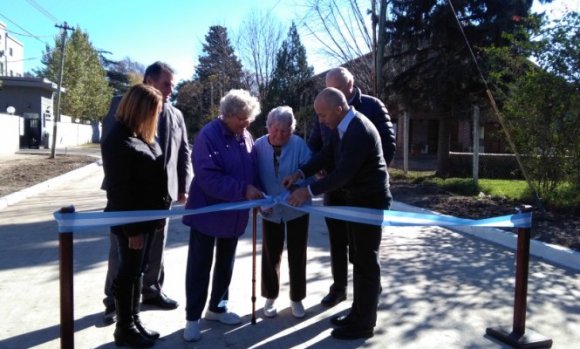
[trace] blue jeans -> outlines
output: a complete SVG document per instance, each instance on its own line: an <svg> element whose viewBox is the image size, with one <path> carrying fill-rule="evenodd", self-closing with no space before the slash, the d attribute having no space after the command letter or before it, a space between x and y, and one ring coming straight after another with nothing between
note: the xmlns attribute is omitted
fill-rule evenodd
<svg viewBox="0 0 580 349"><path fill-rule="evenodd" d="M214 249L215 248L216 259L212 279L212 291L209 304L209 310L220 313L227 311L228 291L232 275L238 238L216 238L191 229L186 274L186 320L193 321L200 319L207 300L210 273L213 261Z"/></svg>

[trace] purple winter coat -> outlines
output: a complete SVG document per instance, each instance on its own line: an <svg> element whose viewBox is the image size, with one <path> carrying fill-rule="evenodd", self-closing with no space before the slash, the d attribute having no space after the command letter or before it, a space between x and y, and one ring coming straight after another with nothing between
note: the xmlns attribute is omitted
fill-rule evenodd
<svg viewBox="0 0 580 349"><path fill-rule="evenodd" d="M234 135L218 117L203 127L195 141L192 153L192 161L194 172L194 177L191 183L186 208L197 208L220 203L244 201L247 185L251 184L257 187L257 162L252 154L253 140L249 132L245 131L242 139L236 140ZM238 237L244 233L249 217L249 210L235 210L195 215L183 216L183 223L204 234L220 238L227 238Z"/></svg>

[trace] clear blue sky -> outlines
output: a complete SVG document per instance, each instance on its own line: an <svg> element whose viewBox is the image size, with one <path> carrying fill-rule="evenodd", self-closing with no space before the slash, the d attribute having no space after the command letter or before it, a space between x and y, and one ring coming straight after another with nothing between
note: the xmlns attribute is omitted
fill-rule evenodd
<svg viewBox="0 0 580 349"><path fill-rule="evenodd" d="M289 27L295 13L300 7L294 5L294 0L159 0L136 0L1 0L2 5L9 5L0 7L0 19L10 31L25 34L24 30L38 37L14 35L24 46L24 72L38 67L46 42L54 47L54 36L59 34L59 29L53 25L66 21L72 27L78 26L89 35L94 47L112 52L111 58L120 59L127 57L147 65L157 60L165 61L176 69L178 78L190 78L197 58L201 53L203 43L210 26L221 25L236 31L240 23L250 12L257 9L270 10L283 23ZM50 14L42 14L42 9Z"/></svg>
<svg viewBox="0 0 580 349"><path fill-rule="evenodd" d="M221 25L236 31L240 22L252 11L259 9L269 11L289 28L291 21L300 16L304 10L304 0L156 0L97 0L1 0L0 19L7 27L9 31L22 34L30 33L37 37L9 33L17 38L24 46L24 72L40 66L40 59L46 43L54 47L54 36L60 32L54 25L66 21L72 26L78 26L86 32L96 48L112 52L111 59L120 59L127 57L147 65L157 60L166 61L177 70L177 80L190 78L210 25ZM310 64L314 65L316 73L329 68L322 57L316 55L317 44L302 33L301 38L306 47ZM580 0L555 0L548 10L562 11L567 4L569 9L579 11Z"/></svg>

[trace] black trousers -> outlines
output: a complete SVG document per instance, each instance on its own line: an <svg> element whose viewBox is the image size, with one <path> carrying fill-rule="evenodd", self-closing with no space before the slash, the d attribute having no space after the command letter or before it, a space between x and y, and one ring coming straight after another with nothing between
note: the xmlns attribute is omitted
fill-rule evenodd
<svg viewBox="0 0 580 349"><path fill-rule="evenodd" d="M139 278L148 265L149 253L155 232L143 233L144 241L144 246L141 250L129 249L128 242L128 237L121 233L119 233L120 229L119 227L112 227L111 230L116 238L119 255L119 268L115 280L117 284L126 280L132 280Z"/></svg>
<svg viewBox="0 0 580 349"><path fill-rule="evenodd" d="M325 218L326 223L329 235L329 240L331 268L333 279L333 283L330 288L330 292L346 292L348 273L348 230L346 221L330 218ZM346 206L346 200L345 193L341 190L326 193L324 196L324 202L325 206Z"/></svg>
<svg viewBox="0 0 580 349"><path fill-rule="evenodd" d="M262 222L263 231L262 242L262 258L261 289L263 298L277 299L279 293L281 257L283 250L286 235L290 285L290 300L297 302L305 298L306 294L306 268L307 244L309 217L307 214L284 223L276 223L263 219Z"/></svg>
<svg viewBox="0 0 580 349"><path fill-rule="evenodd" d="M229 288L234 267L236 249L238 242L238 238L219 238L204 234L192 228L190 234L186 274L186 319L189 321L195 321L201 318L202 312L206 304L210 282L210 274L213 265L213 274L211 282L211 292L208 309L214 312L222 313L227 311L227 304L229 297ZM215 264L214 261L214 250L215 252Z"/></svg>
<svg viewBox="0 0 580 349"><path fill-rule="evenodd" d="M366 328L374 328L376 324L377 314L378 299L381 287L380 283L381 275L379 257L379 251L382 235L382 227L380 226L348 222L347 224L349 248L349 259L353 266L353 301L350 315L357 327ZM373 195L365 195L360 197L350 198L346 198L347 205L352 206L381 209L389 209L391 200L390 193Z"/></svg>
<svg viewBox="0 0 580 349"><path fill-rule="evenodd" d="M116 304L116 308L118 317L117 322L118 327L128 326L132 321L132 315L138 314L138 309L133 308L135 303L133 298L135 294L140 295L141 290L134 289L143 285L140 281L143 273L147 267L149 252L151 248L154 232L143 233L144 243L144 247L138 250L129 248L128 237L121 233L119 227L112 227L112 230L115 234L119 255L119 268L113 283L113 292Z"/></svg>
<svg viewBox="0 0 580 349"><path fill-rule="evenodd" d="M163 252L166 244L168 229L168 219L166 219L164 227L158 227L152 235L151 240L151 245L147 257L147 266L143 273L143 286L142 293L144 298L153 298L161 292L164 280ZM116 277L120 265L116 229L121 229L117 227L111 227L109 255L105 286L105 297L103 300L105 307L114 306L113 293L113 283Z"/></svg>

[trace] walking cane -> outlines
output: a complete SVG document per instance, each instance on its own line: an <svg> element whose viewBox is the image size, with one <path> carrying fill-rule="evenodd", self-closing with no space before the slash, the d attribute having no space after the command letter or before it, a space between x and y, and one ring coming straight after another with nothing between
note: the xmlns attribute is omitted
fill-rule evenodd
<svg viewBox="0 0 580 349"><path fill-rule="evenodd" d="M252 221L252 269L252 317L251 321L252 325L256 324L256 313L255 309L256 297L256 251L257 229L257 208L253 208Z"/></svg>

